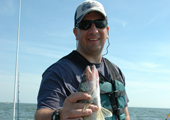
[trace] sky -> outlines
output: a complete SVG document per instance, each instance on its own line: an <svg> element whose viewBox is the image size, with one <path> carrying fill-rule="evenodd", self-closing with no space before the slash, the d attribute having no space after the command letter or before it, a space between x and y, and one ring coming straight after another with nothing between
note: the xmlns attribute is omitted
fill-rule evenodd
<svg viewBox="0 0 170 120"><path fill-rule="evenodd" d="M109 37L110 45L108 54L104 56L118 66L124 74L126 79L126 90L129 100L129 107L165 108L170 108L170 27L170 0L111 0L99 0L105 8L106 13L108 17L108 21L110 29L109 32ZM73 33L74 21L74 15L76 8L84 0L21 0L21 7L20 29L19 42L19 47L18 66L20 98L20 103L37 103L37 96L42 77L41 77L46 68L67 54L76 49L76 40ZM0 102L13 102L14 92L15 68L18 25L19 5L19 0L0 0L0 89ZM107 41L102 54L106 53Z"/></svg>

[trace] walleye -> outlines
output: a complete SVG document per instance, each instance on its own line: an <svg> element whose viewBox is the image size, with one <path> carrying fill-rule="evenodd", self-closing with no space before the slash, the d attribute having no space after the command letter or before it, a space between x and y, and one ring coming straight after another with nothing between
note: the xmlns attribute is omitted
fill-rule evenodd
<svg viewBox="0 0 170 120"><path fill-rule="evenodd" d="M91 95L92 96L90 100L86 101L88 100L81 100L77 102L82 103L86 103L86 104L83 109L83 112L85 112L89 105L92 104L97 105L99 108L99 110L95 112L91 113L93 114L89 116L84 116L83 119L86 120L105 120L105 117L110 117L112 116L112 112L110 112L110 111L106 109L101 106L100 95L99 81L99 77L98 72L95 66L94 64L91 71L90 66L87 66L84 72L81 83L80 84L78 90L78 92L85 92Z"/></svg>

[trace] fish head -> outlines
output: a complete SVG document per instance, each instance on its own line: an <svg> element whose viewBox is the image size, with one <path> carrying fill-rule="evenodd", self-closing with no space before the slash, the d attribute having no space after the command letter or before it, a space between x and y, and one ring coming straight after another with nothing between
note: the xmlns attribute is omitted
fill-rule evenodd
<svg viewBox="0 0 170 120"><path fill-rule="evenodd" d="M93 92L99 85L99 79L98 72L94 64L90 69L90 66L87 66L83 74L83 76L79 87L78 91L83 92L89 93L89 94Z"/></svg>

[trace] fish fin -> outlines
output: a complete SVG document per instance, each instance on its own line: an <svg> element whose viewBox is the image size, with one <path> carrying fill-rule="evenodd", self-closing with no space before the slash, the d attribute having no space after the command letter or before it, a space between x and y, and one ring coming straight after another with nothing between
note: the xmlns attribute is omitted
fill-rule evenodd
<svg viewBox="0 0 170 120"><path fill-rule="evenodd" d="M112 112L107 109L106 109L102 107L101 110L102 113L105 119L107 117L112 117Z"/></svg>
<svg viewBox="0 0 170 120"><path fill-rule="evenodd" d="M97 115L97 119L95 120L105 120L105 119L101 110L98 110Z"/></svg>
<svg viewBox="0 0 170 120"><path fill-rule="evenodd" d="M83 109L83 112L85 112L88 107L89 107L90 103L86 103Z"/></svg>

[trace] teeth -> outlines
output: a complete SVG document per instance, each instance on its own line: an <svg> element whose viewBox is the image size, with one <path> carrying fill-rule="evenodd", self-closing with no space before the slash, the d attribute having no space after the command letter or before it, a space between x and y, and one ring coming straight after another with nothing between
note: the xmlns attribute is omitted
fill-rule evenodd
<svg viewBox="0 0 170 120"><path fill-rule="evenodd" d="M88 39L94 41L99 39L96 39L98 38L94 39Z"/></svg>

